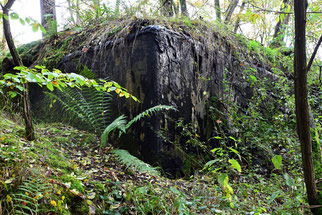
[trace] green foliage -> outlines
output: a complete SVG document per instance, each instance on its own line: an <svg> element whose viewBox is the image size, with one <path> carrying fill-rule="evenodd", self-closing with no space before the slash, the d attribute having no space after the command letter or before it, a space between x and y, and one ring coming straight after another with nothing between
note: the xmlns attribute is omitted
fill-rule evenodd
<svg viewBox="0 0 322 215"><path fill-rule="evenodd" d="M155 169L155 168L148 164L142 161L129 153L128 151L120 149L114 149L116 150L112 150L111 153L115 154L122 164L126 166L128 168L132 168L136 171L138 171L142 173L145 173L157 176L161 174Z"/></svg>
<svg viewBox="0 0 322 215"><path fill-rule="evenodd" d="M128 199L134 202L137 211L141 214L168 214L168 215L177 213L178 214L190 214L189 206L192 207L196 206L197 200L194 202L190 201L184 192L180 190L175 187L166 188L162 189L154 189L151 183L146 186L136 187L131 188L127 193L127 199Z"/></svg>
<svg viewBox="0 0 322 215"><path fill-rule="evenodd" d="M92 88L84 87L82 89L68 88L63 89L61 92L52 93L48 92L46 94L54 101L59 101L62 105L62 110L70 114L70 118L74 118L74 125L75 123L76 119L80 120L84 127L91 131L94 131L95 133L100 135L102 131L111 121L111 107L112 97L110 93L96 90Z"/></svg>
<svg viewBox="0 0 322 215"><path fill-rule="evenodd" d="M52 93L47 93L51 98L60 102L63 106L63 110L71 113L74 117L78 118L81 122L90 127L90 130L94 131L96 134L100 135L101 139L100 146L104 147L108 140L110 133L116 130L116 129L120 130L119 136L127 131L131 125L144 118L158 113L156 112L173 110L176 111L176 109L170 106L162 105L158 105L149 109L144 111L136 116L127 123L126 118L123 114L113 121L112 122L111 107L112 99L111 95L107 92L101 91L96 90L98 89L88 88L74 89L66 88L61 92L57 95ZM125 89L115 88L115 92L116 92L121 96L130 97L125 95L126 92L129 96ZM109 90L113 89L112 86Z"/></svg>
<svg viewBox="0 0 322 215"><path fill-rule="evenodd" d="M23 86L24 83L37 83L41 87L46 86L51 92L56 88L60 90L67 87L73 88L75 87L80 88L84 86L94 88L98 91L105 91L110 92L114 91L121 97L131 98L136 101L139 100L130 94L123 88L117 83L112 81L108 82L104 80L100 80L97 83L95 80L89 79L77 74L73 73L63 73L59 70L55 69L52 72L42 66L35 66L35 68L31 69L23 66L15 67L15 69L21 72L14 74L8 73L3 76L4 80L0 80L0 88L7 87L13 91L9 91L9 95L11 93L12 97L14 97L18 94L12 89L18 89L20 92L25 90ZM40 72L36 71L40 69Z"/></svg>
<svg viewBox="0 0 322 215"><path fill-rule="evenodd" d="M178 111L177 109L171 106L165 105L159 105L152 107L144 111L136 116L130 121L127 123L126 128L127 129L133 124L142 119L146 117L151 117L151 115L153 115L161 111L167 111L171 110L174 111Z"/></svg>
<svg viewBox="0 0 322 215"><path fill-rule="evenodd" d="M113 130L119 129L121 132L126 133L126 127L127 121L125 116L123 115L121 115L112 122L106 127L102 133L101 138L100 146L103 147L107 143L110 132L115 131Z"/></svg>
<svg viewBox="0 0 322 215"><path fill-rule="evenodd" d="M81 29L86 27L89 25L96 25L116 18L117 14L115 10L109 6L109 3L103 3L99 1L91 0L93 1L86 2L78 1L78 3L71 1L71 6L70 4L69 10L74 12L73 13L77 16L75 17L71 17L71 21L70 19L72 25L76 25L75 29Z"/></svg>
<svg viewBox="0 0 322 215"><path fill-rule="evenodd" d="M30 177L25 180L22 183L16 190L14 190L12 194L7 196L7 200L11 198L13 210L15 214L41 214L42 209L41 211L40 203L48 194L51 188L48 184L44 182L44 179L37 177Z"/></svg>
<svg viewBox="0 0 322 215"><path fill-rule="evenodd" d="M281 170L282 162L282 156L280 155L275 155L274 157L273 155L272 161L274 165L275 168Z"/></svg>
<svg viewBox="0 0 322 215"><path fill-rule="evenodd" d="M283 161L283 169L289 168L286 173L276 174L266 177L246 169L236 153L231 151L227 163L217 163L231 169L230 171L218 173L214 176L206 174L191 177L187 180L180 179L176 180L170 180L164 177L152 176L148 173L142 174L138 171L130 171L136 167L130 166L127 172L123 172L117 156L106 155L101 157L90 144L85 156L84 152L77 157L74 155L85 150L80 146L86 146L91 141L96 145L98 140L93 141L92 135L86 138L86 133L61 124L45 124L38 127L40 137L35 141L26 141L21 138L23 134L23 126L18 124L19 119L9 120L7 116L1 115L0 128L0 201L4 214L10 214L11 207L7 201L7 194L12 198L12 194L15 190L16 178L24 178L33 179L22 172L32 165L40 171L35 178L45 177L41 185L53 187L44 198L39 200L38 204L41 214L53 213L60 214L87 214L90 208L95 207L96 214L128 214L132 213L145 214L151 213L168 214L254 214L258 213L279 214L301 214L306 212L304 189L301 173L298 173L289 167L298 163L291 164L291 159ZM236 174L238 169L231 167L233 156L242 164L242 174ZM290 147L285 157L293 157L293 153L299 154ZM74 190L79 191L86 195L85 200L76 195ZM96 175L104 175L100 182L91 180ZM81 164L83 159L93 161L91 166ZM56 157L61 160L61 164L54 167ZM76 162L83 171L74 171ZM216 136L218 140L224 141L224 137ZM15 149L19 141L19 152ZM126 163L137 163L137 161L126 161ZM123 157L128 158L127 151ZM216 179L220 179L220 187ZM232 188L235 193L229 193ZM12 170L15 165L16 172ZM8 187L7 192L4 184Z"/></svg>
<svg viewBox="0 0 322 215"><path fill-rule="evenodd" d="M44 27L36 20L30 17L20 17L18 13L14 12L11 12L8 18L4 13L0 13L0 18L2 19L3 17L8 20L9 18L13 20L19 20L19 21L21 25L25 25L27 23L31 28L33 32L37 32L39 29L44 33L46 33L46 31Z"/></svg>

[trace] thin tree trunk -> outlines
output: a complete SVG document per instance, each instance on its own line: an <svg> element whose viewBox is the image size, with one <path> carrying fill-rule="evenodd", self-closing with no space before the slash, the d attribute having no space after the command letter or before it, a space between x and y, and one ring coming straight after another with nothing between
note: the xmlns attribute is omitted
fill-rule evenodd
<svg viewBox="0 0 322 215"><path fill-rule="evenodd" d="M321 35L315 48L309 61L307 68L307 72L309 72L312 65L314 59L320 46L322 42L322 35Z"/></svg>
<svg viewBox="0 0 322 215"><path fill-rule="evenodd" d="M188 17L189 16L187 8L186 0L180 0L181 11L182 15Z"/></svg>
<svg viewBox="0 0 322 215"><path fill-rule="evenodd" d="M230 21L233 13L238 4L238 1L240 0L232 0L227 10L226 16L225 18L225 22L227 25Z"/></svg>
<svg viewBox="0 0 322 215"><path fill-rule="evenodd" d="M221 23L221 13L220 0L216 0L214 1L215 5L216 17L217 22Z"/></svg>
<svg viewBox="0 0 322 215"><path fill-rule="evenodd" d="M120 0L116 0L115 13L117 15L119 15L120 11Z"/></svg>
<svg viewBox="0 0 322 215"><path fill-rule="evenodd" d="M11 32L9 20L5 19L5 16L8 16L9 12L10 9L15 1L16 0L9 0L6 4L5 6L2 6L3 14L4 14L3 19L3 25L5 37L8 45L8 47L13 58L15 65L20 66L24 66L15 46ZM26 83L23 85L26 90L23 93L23 117L25 122L26 138L29 140L34 140L35 138L35 134L32 119L30 101L29 99L28 84Z"/></svg>
<svg viewBox="0 0 322 215"><path fill-rule="evenodd" d="M290 18L290 14L280 14L279 16L279 20L276 25L274 31L273 38L273 42L271 45L271 47L280 47L285 37L285 27L288 23ZM283 0L284 6L285 7L281 7L281 11L284 11L288 6L291 2L293 0ZM284 16L284 18L282 21L282 16Z"/></svg>
<svg viewBox="0 0 322 215"><path fill-rule="evenodd" d="M161 2L162 12L164 16L170 17L174 15L173 7L173 3L172 0L161 0Z"/></svg>
<svg viewBox="0 0 322 215"><path fill-rule="evenodd" d="M81 22L80 6L80 0L76 0L75 10L76 12L76 24L80 24Z"/></svg>
<svg viewBox="0 0 322 215"><path fill-rule="evenodd" d="M67 0L68 6L68 10L70 14L72 23L74 24L72 25L76 25L76 22L74 16L73 5L71 1L72 0Z"/></svg>
<svg viewBox="0 0 322 215"><path fill-rule="evenodd" d="M57 23L55 5L55 0L40 0L41 19L41 23L48 33L52 34L57 32ZM43 33L43 38L46 34Z"/></svg>
<svg viewBox="0 0 322 215"><path fill-rule="evenodd" d="M173 8L174 13L175 15L179 15L179 5L175 5L177 4L173 2L175 1L171 0L171 4Z"/></svg>
<svg viewBox="0 0 322 215"><path fill-rule="evenodd" d="M238 16L238 17L235 23L234 28L234 33L237 33L238 27L239 29L240 21L240 16L242 13L244 9L246 4L246 0L244 0L242 3Z"/></svg>
<svg viewBox="0 0 322 215"><path fill-rule="evenodd" d="M312 140L310 131L309 118L308 90L307 83L306 49L306 32L306 1L300 0L294 0L295 28L294 62L295 84L295 101L296 113L297 131L301 145L301 149L303 170L309 204L312 206L314 205L318 205L318 201L317 188L315 182L315 177L313 161L312 144ZM312 212L317 215L318 213L318 208L311 208Z"/></svg>

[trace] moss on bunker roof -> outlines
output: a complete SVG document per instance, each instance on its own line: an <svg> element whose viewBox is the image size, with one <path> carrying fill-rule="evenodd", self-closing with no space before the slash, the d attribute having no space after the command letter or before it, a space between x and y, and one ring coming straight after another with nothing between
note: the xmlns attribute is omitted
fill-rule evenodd
<svg viewBox="0 0 322 215"><path fill-rule="evenodd" d="M63 58L65 56L76 51L81 51L86 52L89 47L99 46L110 40L111 43L123 41L130 35L134 35L134 40L139 32L152 26L156 29L160 28L191 39L197 43L202 43L210 50L217 50L232 51L234 56L242 62L250 58L256 59L258 58L261 63L270 65L272 60L271 57L265 55L274 55L266 51L267 49L256 41L252 41L240 35L235 35L225 27L198 19L194 20L173 18L165 19L142 19L134 17L124 17L94 26L90 26L76 32L72 30L67 30L60 32L56 35L44 39L20 46L18 49L24 60L26 66L30 66L39 64L47 66L50 69L55 68Z"/></svg>

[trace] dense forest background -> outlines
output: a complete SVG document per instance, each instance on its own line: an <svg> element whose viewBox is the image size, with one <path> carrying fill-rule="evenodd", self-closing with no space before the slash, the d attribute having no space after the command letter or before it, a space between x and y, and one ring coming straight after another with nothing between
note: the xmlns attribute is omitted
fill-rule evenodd
<svg viewBox="0 0 322 215"><path fill-rule="evenodd" d="M0 214L311 214L322 214L322 184L321 147L322 107L321 78L322 7L320 1L282 0L232 0L197 1L187 0L121 0L109 1L87 0L41 0L30 3L36 10L27 15L20 8L29 8L25 1L3 0L1 4L2 29L0 91ZM14 32L27 28L35 34L23 38Z"/></svg>

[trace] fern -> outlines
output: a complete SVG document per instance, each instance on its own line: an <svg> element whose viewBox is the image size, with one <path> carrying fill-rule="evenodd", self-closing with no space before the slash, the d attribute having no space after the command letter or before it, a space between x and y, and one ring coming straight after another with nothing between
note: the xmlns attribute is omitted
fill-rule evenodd
<svg viewBox="0 0 322 215"><path fill-rule="evenodd" d="M46 184L43 179L35 177L29 177L28 179L24 180L22 184L18 187L15 193L11 195L13 203L13 208L15 212L15 214L40 214L41 212L40 205L39 201L45 197L46 193L50 192L51 187Z"/></svg>
<svg viewBox="0 0 322 215"><path fill-rule="evenodd" d="M86 125L91 128L94 132L100 135L101 139L100 143L100 147L104 146L108 140L109 134L113 131L117 129L120 131L119 136L126 132L129 127L133 124L145 117L149 117L154 114L161 111L168 110L173 110L178 111L174 108L172 106L162 105L155 106L144 111L138 115L128 122L126 121L126 117L123 115L117 118L113 122L111 119L111 105L112 97L109 93L100 91L90 88L77 89L69 88L65 88L62 92L57 95L52 93L46 93L51 97L59 101L63 106L63 111L66 111L70 113L80 120Z"/></svg>
<svg viewBox="0 0 322 215"><path fill-rule="evenodd" d="M126 133L127 129L133 124L138 121L144 118L145 117L149 117L152 115L157 113L158 112L166 110L166 111L171 110L178 111L174 107L165 105L158 105L144 111L136 116L130 121L127 123L124 115L121 116L114 120L111 124L106 127L101 136L101 142L100 146L103 147L106 142L107 142L109 134L113 131L117 129L121 130L120 131L119 136L120 136L124 133Z"/></svg>
<svg viewBox="0 0 322 215"><path fill-rule="evenodd" d="M112 97L110 93L97 91L92 88L74 89L76 88L65 88L62 92L58 92L57 95L52 93L47 92L46 94L52 98L60 102L63 106L62 110L69 113L73 116L78 119L84 124L97 134L101 134L104 129L111 121L111 105Z"/></svg>
<svg viewBox="0 0 322 215"><path fill-rule="evenodd" d="M101 145L99 146L103 147L105 143L106 143L108 139L109 133L115 130L115 129L119 129L121 132L125 133L126 131L126 122L127 124L126 117L123 115L121 115L121 116L117 118L111 123L106 127L101 136Z"/></svg>
<svg viewBox="0 0 322 215"><path fill-rule="evenodd" d="M128 151L120 149L115 149L110 152L117 156L118 160L125 166L128 168L132 168L136 171L138 171L141 173L147 173L152 175L159 176L160 174L157 169L146 163L142 161L136 157L130 154Z"/></svg>
<svg viewBox="0 0 322 215"><path fill-rule="evenodd" d="M163 105L159 105L155 106L146 110L139 114L130 121L127 123L126 128L127 129L134 123L140 120L145 117L149 117L154 114L161 111L166 111L170 110L177 111L177 109L171 106Z"/></svg>

